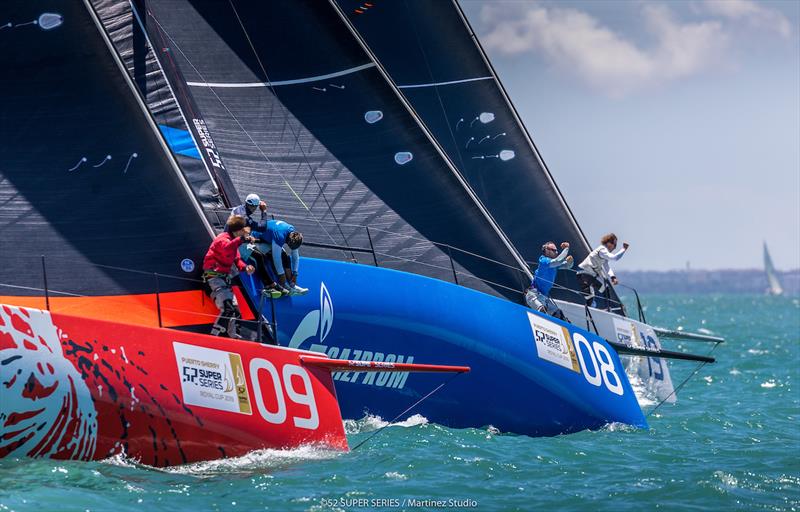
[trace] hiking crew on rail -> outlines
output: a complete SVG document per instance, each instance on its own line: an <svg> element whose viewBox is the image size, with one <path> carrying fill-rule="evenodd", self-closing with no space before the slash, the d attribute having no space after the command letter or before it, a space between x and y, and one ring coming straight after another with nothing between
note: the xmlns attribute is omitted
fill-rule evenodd
<svg viewBox="0 0 800 512"><path fill-rule="evenodd" d="M568 254L570 245L567 241L561 243L562 252L558 254L555 242L549 241L542 246L542 252L530 286L525 293L525 302L531 308L563 320L567 320L565 316L549 295L555 281L557 272L561 268L571 269L573 262L573 257Z"/></svg>
<svg viewBox="0 0 800 512"><path fill-rule="evenodd" d="M623 248L616 252L612 252L617 248L617 237L613 232L602 237L600 246L591 251L587 257L580 263L577 275L581 285L581 291L588 306L596 307L598 305L595 299L600 294L605 294L606 301L608 301L608 282L614 285L618 284L618 280L609 266L609 261L617 261L622 257L629 247L627 242L623 242Z"/></svg>
<svg viewBox="0 0 800 512"><path fill-rule="evenodd" d="M239 216L232 216L227 220L225 231L217 236L212 242L204 258L203 265L203 279L209 287L211 297L220 310L220 314L217 318L212 328L211 334L217 336L225 334L232 338L241 338L237 321L241 316L231 285L234 269L252 274L255 270L254 265L248 265L240 258L239 249L244 242L253 242L254 238L249 235L245 219Z"/></svg>

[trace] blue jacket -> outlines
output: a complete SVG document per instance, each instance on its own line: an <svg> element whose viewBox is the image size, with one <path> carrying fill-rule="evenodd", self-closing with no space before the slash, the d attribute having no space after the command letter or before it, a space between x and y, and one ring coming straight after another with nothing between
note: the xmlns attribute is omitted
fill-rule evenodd
<svg viewBox="0 0 800 512"><path fill-rule="evenodd" d="M293 225L283 221L269 220L266 224L266 229L261 235L262 239L271 243L271 249L273 262L276 270L279 276L285 273L281 257L282 247L286 242L288 235L292 232L296 231ZM299 267L299 249L291 249L291 270L293 274L297 274Z"/></svg>

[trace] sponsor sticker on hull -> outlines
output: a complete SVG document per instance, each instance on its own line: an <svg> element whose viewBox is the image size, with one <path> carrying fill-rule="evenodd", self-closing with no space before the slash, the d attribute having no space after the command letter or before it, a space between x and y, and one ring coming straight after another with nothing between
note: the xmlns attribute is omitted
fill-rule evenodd
<svg viewBox="0 0 800 512"><path fill-rule="evenodd" d="M540 358L564 367L576 372L580 372L579 365L573 344L567 328L542 318L528 311L528 317L534 337L538 355Z"/></svg>
<svg viewBox="0 0 800 512"><path fill-rule="evenodd" d="M616 338L616 341L630 347L643 347L644 345L637 334L636 327L632 322L622 319L614 317L613 321Z"/></svg>
<svg viewBox="0 0 800 512"><path fill-rule="evenodd" d="M178 342L173 343L183 395L183 399L186 404L245 414L252 414L251 402L240 354L191 345Z"/></svg>

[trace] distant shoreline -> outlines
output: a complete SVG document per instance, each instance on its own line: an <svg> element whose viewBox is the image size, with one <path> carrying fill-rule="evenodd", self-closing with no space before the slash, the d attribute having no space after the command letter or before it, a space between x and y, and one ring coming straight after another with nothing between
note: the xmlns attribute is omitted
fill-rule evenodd
<svg viewBox="0 0 800 512"><path fill-rule="evenodd" d="M627 271L618 268L617 273L621 282L636 289L641 293L724 293L747 294L764 294L767 288L767 282L765 273L763 269L725 269L713 270L691 269L656 271L649 270ZM800 268L777 273L784 290L784 295L791 296L800 296Z"/></svg>

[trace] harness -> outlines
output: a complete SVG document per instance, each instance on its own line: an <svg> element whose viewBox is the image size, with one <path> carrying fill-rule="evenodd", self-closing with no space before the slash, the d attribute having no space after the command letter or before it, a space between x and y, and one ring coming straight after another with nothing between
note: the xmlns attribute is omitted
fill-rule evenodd
<svg viewBox="0 0 800 512"><path fill-rule="evenodd" d="M224 279L226 283L230 285L231 283L231 277L229 273L227 274L215 270L209 269L203 272L202 276L202 280L207 284L211 279L216 278Z"/></svg>

